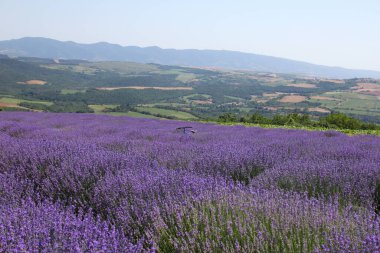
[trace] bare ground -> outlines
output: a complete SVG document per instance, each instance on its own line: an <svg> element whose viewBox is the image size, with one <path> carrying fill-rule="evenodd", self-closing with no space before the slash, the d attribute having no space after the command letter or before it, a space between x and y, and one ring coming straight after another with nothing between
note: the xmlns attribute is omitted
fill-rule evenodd
<svg viewBox="0 0 380 253"><path fill-rule="evenodd" d="M280 102L287 103L297 103L302 102L306 100L306 97L305 96L297 95L287 95L289 96L285 96L279 100Z"/></svg>

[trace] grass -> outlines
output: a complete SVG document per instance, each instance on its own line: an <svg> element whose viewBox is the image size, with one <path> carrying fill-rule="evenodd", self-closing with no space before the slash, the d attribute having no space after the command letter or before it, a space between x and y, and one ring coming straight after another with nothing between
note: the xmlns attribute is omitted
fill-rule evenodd
<svg viewBox="0 0 380 253"><path fill-rule="evenodd" d="M145 107L151 107L162 106L179 107L183 108L187 106L186 104L176 103L162 102L158 102L160 103L143 104L140 106Z"/></svg>
<svg viewBox="0 0 380 253"><path fill-rule="evenodd" d="M185 82L183 83L189 82L196 78L197 78L197 76L196 74L184 72L183 70L179 69L172 69L168 70L158 70L151 73L156 73L164 75L164 74L169 75L167 74L173 75L177 75L176 80L180 81L181 82Z"/></svg>
<svg viewBox="0 0 380 253"><path fill-rule="evenodd" d="M191 98L199 96L202 96L203 98L203 100L207 100L212 98L212 96L207 94L203 94L195 93L196 94L187 95L182 97L185 102L189 104L192 102Z"/></svg>
<svg viewBox="0 0 380 253"><path fill-rule="evenodd" d="M28 100L19 99L8 97L1 97L0 99L0 103L6 103L19 105L17 104L24 102L29 102L41 104L47 105L49 106L53 104L53 102L45 101Z"/></svg>
<svg viewBox="0 0 380 253"><path fill-rule="evenodd" d="M146 118L163 119L152 115L143 114L138 112L128 111L130 112L118 112L102 113L105 114L116 116L126 116L138 118Z"/></svg>
<svg viewBox="0 0 380 253"><path fill-rule="evenodd" d="M150 107L136 107L137 110L141 112L146 112L152 114L159 114L163 116L175 117L176 118L186 120L193 120L197 119L197 117L189 113L180 111L165 109Z"/></svg>
<svg viewBox="0 0 380 253"><path fill-rule="evenodd" d="M195 74L189 73L183 73L179 74L176 78L176 80L186 83L186 82L190 82L191 81L197 77Z"/></svg>
<svg viewBox="0 0 380 253"><path fill-rule="evenodd" d="M14 96L6 94L0 94L0 98L6 98L4 97L9 98L14 98Z"/></svg>
<svg viewBox="0 0 380 253"><path fill-rule="evenodd" d="M89 105L90 108L93 109L96 114L103 114L115 116L126 116L140 118L154 118L158 119L160 118L152 115L143 114L138 112L129 111L127 112L104 112L105 109L110 109L115 108L119 105L109 104L96 105L98 104L94 105Z"/></svg>
<svg viewBox="0 0 380 253"><path fill-rule="evenodd" d="M169 70L157 70L152 73L156 73L161 74L173 75L177 75L184 74L184 72L182 70L178 69L171 69Z"/></svg>
<svg viewBox="0 0 380 253"><path fill-rule="evenodd" d="M95 104L91 105L88 106L96 112L94 113L104 113L103 111L106 109L112 109L117 107L119 105L107 104L103 104L101 105Z"/></svg>
<svg viewBox="0 0 380 253"><path fill-rule="evenodd" d="M228 98L232 100L235 100L240 102L247 101L245 99L237 97L231 96L226 96L226 95L223 97Z"/></svg>
<svg viewBox="0 0 380 253"><path fill-rule="evenodd" d="M239 111L246 113L248 113L254 109L255 108L241 107L243 108L239 108Z"/></svg>
<svg viewBox="0 0 380 253"><path fill-rule="evenodd" d="M320 127L302 126L296 126L286 125L282 126L278 125L260 124L246 123L233 123L235 122L229 123L225 123L217 122L217 124L225 125L230 126L235 125L239 125L251 127L258 127L272 129L295 129L313 131L336 131L344 133L350 135L373 135L380 136L380 130L360 130L340 129L333 129Z"/></svg>
<svg viewBox="0 0 380 253"><path fill-rule="evenodd" d="M86 92L86 90L82 90L70 89L62 89L61 92L61 94L65 95L70 94L82 93Z"/></svg>

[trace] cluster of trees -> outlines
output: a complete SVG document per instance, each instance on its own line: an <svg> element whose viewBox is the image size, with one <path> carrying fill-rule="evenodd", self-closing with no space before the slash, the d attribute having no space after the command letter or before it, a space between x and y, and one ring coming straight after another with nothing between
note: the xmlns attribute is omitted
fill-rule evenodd
<svg viewBox="0 0 380 253"><path fill-rule="evenodd" d="M135 105L149 103L153 103L177 98L191 94L191 91L183 90L172 90L168 91L151 89L142 90L124 89L109 91L105 91L93 89L88 89L87 91L73 94L63 94L58 90L51 89L47 90L42 90L36 91L31 89L23 92L21 98L31 100L43 100L55 102L55 101L70 102L83 102L89 104L123 104L127 103L131 105Z"/></svg>
<svg viewBox="0 0 380 253"><path fill-rule="evenodd" d="M319 120L312 120L309 115L305 114L292 113L283 115L277 114L270 118L262 115L260 113L256 113L239 118L233 114L229 113L224 114L219 116L218 121L221 122L238 122L260 124L283 125L300 126L323 127L335 129L367 130L380 130L380 126L372 123L367 123L348 116L342 113L332 113L327 116L319 118Z"/></svg>
<svg viewBox="0 0 380 253"><path fill-rule="evenodd" d="M94 110L90 108L89 108L87 104L82 102L55 102L53 105L49 106L48 111L55 112L65 112L84 113L94 113Z"/></svg>
<svg viewBox="0 0 380 253"><path fill-rule="evenodd" d="M126 103L127 104L122 104L117 106L114 108L108 108L103 110L103 112L127 112L131 110L132 108L130 104Z"/></svg>
<svg viewBox="0 0 380 253"><path fill-rule="evenodd" d="M58 101L51 105L41 104L42 103L24 102L20 103L19 105L23 107L35 110L47 111L52 112L60 112L81 113L94 113L94 110L89 107L86 103L82 102L68 102Z"/></svg>

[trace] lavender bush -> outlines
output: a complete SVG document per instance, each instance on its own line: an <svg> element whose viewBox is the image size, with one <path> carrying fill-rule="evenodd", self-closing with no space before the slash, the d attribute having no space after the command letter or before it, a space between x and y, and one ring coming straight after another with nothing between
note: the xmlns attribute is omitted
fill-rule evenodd
<svg viewBox="0 0 380 253"><path fill-rule="evenodd" d="M208 124L90 115L35 113L0 113L0 252L202 252L378 252L380 248L380 219L379 215L380 195L380 138L373 136L349 136L336 132L327 132L275 129L248 128L240 126L220 126ZM193 126L198 132L193 135L185 135L175 129L185 124Z"/></svg>
<svg viewBox="0 0 380 253"><path fill-rule="evenodd" d="M0 251L3 252L125 252L130 251L137 252L141 252L142 245L133 245L127 242L121 234L106 222L97 220L90 214L84 214L80 211L75 213L72 207L63 208L57 204L52 204L44 201L38 204L30 200L25 200L16 205L2 205L0 209Z"/></svg>

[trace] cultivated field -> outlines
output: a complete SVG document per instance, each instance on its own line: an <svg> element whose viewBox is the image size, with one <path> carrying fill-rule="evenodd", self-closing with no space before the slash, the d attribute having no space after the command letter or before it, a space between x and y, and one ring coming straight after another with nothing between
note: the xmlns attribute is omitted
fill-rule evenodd
<svg viewBox="0 0 380 253"><path fill-rule="evenodd" d="M380 101L377 97L372 94L366 93L362 93L362 90L359 89L354 92L328 92L321 96L312 96L310 101L314 102L318 102L326 109L338 111L349 114L363 115L374 116L380 116L380 111L379 113L380 105Z"/></svg>
<svg viewBox="0 0 380 253"><path fill-rule="evenodd" d="M316 88L316 85L315 84L305 83L299 83L293 84L294 83L286 85L292 87L308 88Z"/></svg>
<svg viewBox="0 0 380 253"><path fill-rule="evenodd" d="M47 83L46 81L40 80L27 80L29 81L21 82L16 82L19 84L36 85L43 85Z"/></svg>
<svg viewBox="0 0 380 253"><path fill-rule="evenodd" d="M0 95L0 108L14 108L29 109L19 105L20 103L25 102L31 102L39 104L52 105L53 103L46 101L32 101L20 99L18 99L10 97L1 97Z"/></svg>
<svg viewBox="0 0 380 253"><path fill-rule="evenodd" d="M380 81L375 79L361 78L343 80L320 78L298 75L232 70L225 70L214 68L198 68L126 62L91 62L26 58L21 59L16 58L1 61L4 66L0 82L0 94L18 99L32 101L16 105L4 104L0 107L6 110L32 110L56 112L91 112L93 106L111 105L120 107L114 111L106 110L95 110L96 113L119 115L129 115L147 117L176 118L180 120L193 118L208 120L215 120L221 115L228 112L239 118L257 112L263 115L286 114L297 112L307 113L313 118L326 116L330 112L340 112L367 122L380 124ZM152 107L169 111L160 111L165 113L138 112L138 107ZM34 105L33 101L49 101L53 106ZM171 111L190 113L192 116L180 113L175 114ZM19 64L23 65L21 71Z"/></svg>
<svg viewBox="0 0 380 253"><path fill-rule="evenodd" d="M187 122L82 114L11 113L1 112L0 117L0 252L378 252L380 241L380 137L366 135L350 136L334 131L311 131L218 125ZM191 126L193 132L176 129L184 126Z"/></svg>
<svg viewBox="0 0 380 253"><path fill-rule="evenodd" d="M376 96L380 101L380 84L374 83L358 83L357 86L353 87L354 92L356 92L364 94L372 95Z"/></svg>
<svg viewBox="0 0 380 253"><path fill-rule="evenodd" d="M128 86L126 87L101 87L96 89L101 90L105 90L110 91L123 89L127 89L144 90L148 89L163 90L168 90L166 91L175 90L191 90L194 88L190 87L166 87L148 86Z"/></svg>
<svg viewBox="0 0 380 253"><path fill-rule="evenodd" d="M330 112L329 110L317 107L313 107L315 108L308 108L308 111L313 112L330 113Z"/></svg>
<svg viewBox="0 0 380 253"><path fill-rule="evenodd" d="M189 113L180 111L164 109L149 107L136 107L137 111L142 112L148 112L150 116L151 115L162 115L168 117L174 117L178 119L189 120L193 119L193 120L198 118Z"/></svg>
<svg viewBox="0 0 380 253"><path fill-rule="evenodd" d="M305 96L297 95L288 95L283 97L278 101L285 103L298 103L306 100L306 97Z"/></svg>

